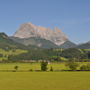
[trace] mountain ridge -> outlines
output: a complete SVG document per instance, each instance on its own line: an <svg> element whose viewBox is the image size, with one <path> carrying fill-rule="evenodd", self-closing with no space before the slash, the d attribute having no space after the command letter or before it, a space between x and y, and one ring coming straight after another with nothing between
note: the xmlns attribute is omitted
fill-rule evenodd
<svg viewBox="0 0 90 90"><path fill-rule="evenodd" d="M52 42L58 46L59 46L68 40L67 36L59 29L56 27L52 30L52 29L39 26L37 26L31 23L24 23L26 24L22 24L18 30L17 30L13 36L13 37L24 38L36 37L40 37L40 38L48 40Z"/></svg>
<svg viewBox="0 0 90 90"><path fill-rule="evenodd" d="M24 45L20 43L18 43L12 40L9 36L2 32L1 34L0 32L0 48L8 50L9 49L25 49L28 48Z"/></svg>
<svg viewBox="0 0 90 90"><path fill-rule="evenodd" d="M87 42L76 46L75 48L84 49L90 49L90 41Z"/></svg>

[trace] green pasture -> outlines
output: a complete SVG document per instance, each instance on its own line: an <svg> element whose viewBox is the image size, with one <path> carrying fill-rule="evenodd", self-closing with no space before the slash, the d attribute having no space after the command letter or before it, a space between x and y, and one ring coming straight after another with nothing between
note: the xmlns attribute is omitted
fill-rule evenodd
<svg viewBox="0 0 90 90"><path fill-rule="evenodd" d="M0 61L5 60L7 60L9 55L18 55L23 53L27 53L29 51L25 50L18 49L14 50L7 50L7 51L3 49L0 49L0 54L4 55L2 56L4 57L0 57Z"/></svg>
<svg viewBox="0 0 90 90"><path fill-rule="evenodd" d="M17 66L18 66L18 71L21 70L29 71L30 69L35 70L40 70L40 65L41 67L40 63L0 63L0 70L14 70L14 67ZM51 66L52 66L54 70L59 70L66 69L65 64L66 63L50 63L52 64L48 64L48 70L49 70Z"/></svg>
<svg viewBox="0 0 90 90"><path fill-rule="evenodd" d="M7 50L0 49L0 53L4 55L17 55L22 53L26 53L28 51L19 49L14 50L10 50L6 51Z"/></svg>
<svg viewBox="0 0 90 90"><path fill-rule="evenodd" d="M90 72L0 72L0 90L90 90Z"/></svg>
<svg viewBox="0 0 90 90"><path fill-rule="evenodd" d="M22 70L23 71L28 71L32 69L33 70L40 70L40 63L0 63L0 70L14 70L14 67L17 66L18 66L18 71ZM65 62L63 63L52 63L48 64L48 70L50 70L51 65L53 68L53 70L68 70L69 68L65 66ZM84 64L90 63L90 62L79 62L79 64L80 66ZM79 67L78 68L79 70Z"/></svg>

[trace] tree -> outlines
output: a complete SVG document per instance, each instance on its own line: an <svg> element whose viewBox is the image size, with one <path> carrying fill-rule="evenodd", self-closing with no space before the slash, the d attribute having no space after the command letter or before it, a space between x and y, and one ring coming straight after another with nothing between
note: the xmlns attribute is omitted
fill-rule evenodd
<svg viewBox="0 0 90 90"><path fill-rule="evenodd" d="M74 58L78 59L81 58L82 54L80 50L75 48L68 48L70 49L66 49L62 51L61 56L66 58L70 58L68 59L72 58L71 59Z"/></svg>
<svg viewBox="0 0 90 90"><path fill-rule="evenodd" d="M0 54L0 57L3 57L3 54Z"/></svg>
<svg viewBox="0 0 90 90"><path fill-rule="evenodd" d="M88 58L90 58L90 50L87 54Z"/></svg>
<svg viewBox="0 0 90 90"><path fill-rule="evenodd" d="M79 65L78 63L74 62L69 62L65 65L67 66L71 69L69 70L74 70L72 71L76 70Z"/></svg>
<svg viewBox="0 0 90 90"><path fill-rule="evenodd" d="M87 70L90 70L90 63L88 64L87 65Z"/></svg>
<svg viewBox="0 0 90 90"><path fill-rule="evenodd" d="M80 70L85 71L89 70L88 71L90 70L90 64L86 64L88 65L82 65L80 68Z"/></svg>
<svg viewBox="0 0 90 90"><path fill-rule="evenodd" d="M41 71L47 71L47 67L48 63L49 62L43 61L41 63Z"/></svg>
<svg viewBox="0 0 90 90"><path fill-rule="evenodd" d="M80 68L81 71L83 71L87 70L87 66L86 65L82 65Z"/></svg>
<svg viewBox="0 0 90 90"><path fill-rule="evenodd" d="M53 67L51 65L50 70L51 71L53 71Z"/></svg>
<svg viewBox="0 0 90 90"><path fill-rule="evenodd" d="M13 68L17 71L19 67L17 66L16 66Z"/></svg>

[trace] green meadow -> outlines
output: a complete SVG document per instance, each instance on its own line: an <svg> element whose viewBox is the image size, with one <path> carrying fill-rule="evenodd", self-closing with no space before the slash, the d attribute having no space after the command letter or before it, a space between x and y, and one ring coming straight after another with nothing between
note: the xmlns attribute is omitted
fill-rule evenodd
<svg viewBox="0 0 90 90"><path fill-rule="evenodd" d="M14 67L17 66L18 66L18 71L28 71L32 69L33 71L36 70L41 70L40 65L40 63L0 63L0 68L1 72L3 70L14 70ZM52 63L48 64L48 70L49 72L51 65L53 68L53 70L68 70L69 68L65 66L65 62L61 63ZM90 63L90 62L79 62L79 67L77 68L78 70L80 66L83 65Z"/></svg>
<svg viewBox="0 0 90 90"><path fill-rule="evenodd" d="M90 72L0 72L0 90L90 90Z"/></svg>
<svg viewBox="0 0 90 90"><path fill-rule="evenodd" d="M18 71L22 70L25 71L29 71L30 69L35 70L40 70L41 68L40 67L40 63L0 63L0 70L14 70L14 67L17 66L18 66ZM48 65L48 70L49 70L51 66L52 66L54 70L60 70L67 69L67 67L65 67L65 63L52 63Z"/></svg>
<svg viewBox="0 0 90 90"><path fill-rule="evenodd" d="M0 50L0 54L4 55L1 57L0 56L0 61L7 60L8 60L8 56L11 55L18 55L23 53L27 53L27 50L15 49L17 50L6 50L8 51L1 49Z"/></svg>
<svg viewBox="0 0 90 90"><path fill-rule="evenodd" d="M51 72L49 71L51 66L52 66L54 70L63 70L68 69L65 65L65 63L52 63L48 65L48 71L50 72L35 72L35 70L40 70L40 63L0 63L0 90L90 90L90 72L88 71L84 72L86 71L78 71L80 72L75 71L65 72L66 71L60 72ZM15 65L16 66L18 66L18 68L17 72L7 71L8 70L14 70ZM90 62L81 62L83 63L78 63L81 65L89 63ZM30 70L31 69L34 71L30 72Z"/></svg>

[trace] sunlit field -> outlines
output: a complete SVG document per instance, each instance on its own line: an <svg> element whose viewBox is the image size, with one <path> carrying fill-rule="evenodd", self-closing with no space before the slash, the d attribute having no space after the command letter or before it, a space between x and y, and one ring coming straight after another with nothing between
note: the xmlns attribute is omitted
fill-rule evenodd
<svg viewBox="0 0 90 90"><path fill-rule="evenodd" d="M22 70L26 71L25 70L27 71L31 69L34 70L40 70L40 63L0 63L0 70L14 70L14 67L17 66L18 66L18 71ZM48 65L48 70L49 70L51 66L52 66L54 70L59 70L66 69L65 64L66 63L52 63Z"/></svg>
<svg viewBox="0 0 90 90"><path fill-rule="evenodd" d="M68 69L65 65L65 63L52 63L48 65L48 72L35 72L35 70L40 70L40 63L0 63L0 90L90 90L90 72L88 71L84 72L86 71L78 71L80 72L74 71L72 71L68 72L70 71L57 72L57 70L67 70ZM56 69L56 71L51 72L49 71L51 66L52 66L55 71ZM13 72L15 66L18 66L18 70L15 72ZM82 62L84 63L79 63L80 65L90 63L88 62ZM32 72L30 71L32 68Z"/></svg>
<svg viewBox="0 0 90 90"><path fill-rule="evenodd" d="M90 72L0 72L0 90L90 90Z"/></svg>
<svg viewBox="0 0 90 90"><path fill-rule="evenodd" d="M5 70L14 70L14 67L17 66L18 66L18 71L30 71L32 68L33 72L35 70L41 70L40 65L40 63L0 63L0 71ZM48 70L49 72L51 65L53 68L53 70L68 70L69 68L65 66L65 63L51 63L49 64L48 65ZM79 66L83 65L84 64L90 63L90 62L79 62ZM78 68L79 70L79 67Z"/></svg>

